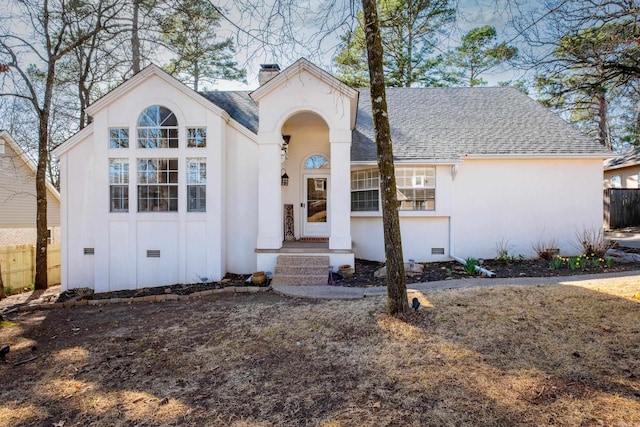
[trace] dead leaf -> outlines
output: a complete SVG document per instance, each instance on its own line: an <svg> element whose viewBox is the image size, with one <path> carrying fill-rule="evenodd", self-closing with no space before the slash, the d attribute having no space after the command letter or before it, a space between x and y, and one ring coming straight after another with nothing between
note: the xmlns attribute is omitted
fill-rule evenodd
<svg viewBox="0 0 640 427"><path fill-rule="evenodd" d="M381 403L382 402L378 401L374 403L372 407L376 409L382 408L381 407Z"/></svg>
<svg viewBox="0 0 640 427"><path fill-rule="evenodd" d="M65 420L61 420L61 421L53 423L53 427L63 427L65 423Z"/></svg>

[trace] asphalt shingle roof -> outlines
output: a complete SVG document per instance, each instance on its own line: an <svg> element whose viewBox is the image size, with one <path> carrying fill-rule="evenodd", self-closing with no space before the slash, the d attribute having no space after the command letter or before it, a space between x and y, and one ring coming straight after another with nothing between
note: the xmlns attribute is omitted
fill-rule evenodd
<svg viewBox="0 0 640 427"><path fill-rule="evenodd" d="M604 169L606 170L620 168L640 164L640 147L636 147L620 155L613 158L609 159L604 162Z"/></svg>
<svg viewBox="0 0 640 427"><path fill-rule="evenodd" d="M588 137L524 94L513 88L505 87L485 88L387 88L387 100L395 160L454 160L467 155L577 155L602 154L607 152L596 140ZM352 136L351 161L376 161L376 153L369 90L363 88L360 92L356 126ZM258 106L249 96L249 92L207 92L202 95L229 113L231 117L256 134L258 129Z"/></svg>
<svg viewBox="0 0 640 427"><path fill-rule="evenodd" d="M258 105L249 97L250 91L211 91L209 92L201 92L199 93L211 102L224 110L236 121L254 133L258 133Z"/></svg>

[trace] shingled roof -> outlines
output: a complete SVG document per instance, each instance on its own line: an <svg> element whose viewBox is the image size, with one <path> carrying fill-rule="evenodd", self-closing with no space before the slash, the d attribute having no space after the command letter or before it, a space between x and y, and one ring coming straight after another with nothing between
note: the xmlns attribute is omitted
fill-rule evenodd
<svg viewBox="0 0 640 427"><path fill-rule="evenodd" d="M636 147L636 148L629 150L624 153L620 155L607 160L604 163L604 170L608 170L615 169L632 166L640 164L640 147Z"/></svg>
<svg viewBox="0 0 640 427"><path fill-rule="evenodd" d="M601 155L605 157L609 154L596 140L588 137L518 90L507 87L477 88L387 88L387 100L395 159L401 161L423 160L428 161L441 161L456 160L466 156L560 156L565 155L586 156ZM351 161L372 162L376 160L376 152L369 91L363 88L360 93L356 125L352 138ZM249 92L207 92L202 95L229 113L232 118L256 134L258 127L258 107L249 96Z"/></svg>

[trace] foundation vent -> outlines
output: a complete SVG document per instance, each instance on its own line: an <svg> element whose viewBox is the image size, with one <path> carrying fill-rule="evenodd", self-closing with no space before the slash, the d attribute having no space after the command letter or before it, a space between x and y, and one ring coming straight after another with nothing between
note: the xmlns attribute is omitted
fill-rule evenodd
<svg viewBox="0 0 640 427"><path fill-rule="evenodd" d="M94 248L84 248L83 251L84 255L94 255L95 251L94 252Z"/></svg>
<svg viewBox="0 0 640 427"><path fill-rule="evenodd" d="M160 258L160 250L147 250L147 258Z"/></svg>
<svg viewBox="0 0 640 427"><path fill-rule="evenodd" d="M445 252L444 248L431 248L431 255L444 255L445 253Z"/></svg>

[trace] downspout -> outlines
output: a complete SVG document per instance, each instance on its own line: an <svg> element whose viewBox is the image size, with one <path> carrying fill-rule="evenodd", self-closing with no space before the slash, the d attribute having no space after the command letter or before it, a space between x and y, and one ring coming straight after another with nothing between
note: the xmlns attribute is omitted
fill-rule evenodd
<svg viewBox="0 0 640 427"><path fill-rule="evenodd" d="M454 246L454 240L453 233L454 229L453 222L453 211L449 218L449 256L456 261L462 264L462 265L466 265L466 261L455 255ZM495 277L495 273L480 266L476 264L475 271L488 277ZM456 164L451 167L452 182L454 181L458 170L458 165ZM454 186L452 184L452 192Z"/></svg>

